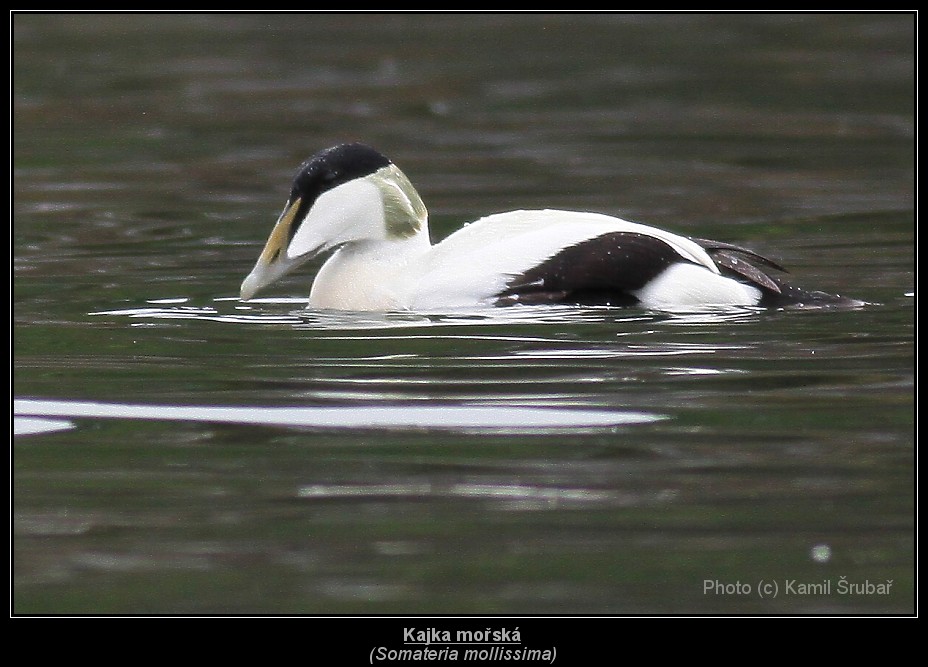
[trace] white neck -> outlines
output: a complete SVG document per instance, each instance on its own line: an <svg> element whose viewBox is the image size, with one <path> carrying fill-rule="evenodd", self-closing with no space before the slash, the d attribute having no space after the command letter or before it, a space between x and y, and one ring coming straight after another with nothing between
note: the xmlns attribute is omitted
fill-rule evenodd
<svg viewBox="0 0 928 667"><path fill-rule="evenodd" d="M348 243L336 251L322 266L315 278L310 295L309 305L315 308L327 308L347 310L387 310L404 308L410 294L416 286L413 282L416 271L409 271L409 265L421 259L431 247L426 225L410 238L394 240L371 240Z"/></svg>

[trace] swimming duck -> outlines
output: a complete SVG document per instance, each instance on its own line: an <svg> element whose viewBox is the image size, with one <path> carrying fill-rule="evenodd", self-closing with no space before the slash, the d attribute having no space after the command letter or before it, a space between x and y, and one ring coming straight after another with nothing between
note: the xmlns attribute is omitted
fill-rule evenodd
<svg viewBox="0 0 928 667"><path fill-rule="evenodd" d="M334 251L318 272L309 295L310 308L364 311L408 310L437 311L474 307L556 303L627 306L669 310L724 306L776 307L794 304L833 304L851 301L834 295L798 289L768 271L785 271L779 264L747 249L726 243L691 238L599 213L558 210L519 210L489 215L463 227L434 246L430 241L426 208L411 182L395 164L370 146L351 142L320 151L302 164L296 174L289 197L253 269L240 286L243 301L320 253Z"/></svg>

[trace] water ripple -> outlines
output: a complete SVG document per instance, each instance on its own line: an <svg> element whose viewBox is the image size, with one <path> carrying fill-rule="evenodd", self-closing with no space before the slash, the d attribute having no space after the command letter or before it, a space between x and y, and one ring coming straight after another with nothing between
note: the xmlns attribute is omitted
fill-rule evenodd
<svg viewBox="0 0 928 667"><path fill-rule="evenodd" d="M287 324L298 330L344 330L375 329L421 326L528 325L608 324L626 327L646 323L682 326L705 326L756 320L764 310L753 308L709 308L692 311L662 312L608 307L560 305L521 306L508 308L478 308L439 312L392 311L386 312L361 312L317 310L306 308L306 298L259 298L243 303L236 297L218 297L209 305L193 305L188 297L149 298L144 306L99 310L87 313L92 316L113 316L148 320L152 323L165 320L189 319L234 324Z"/></svg>

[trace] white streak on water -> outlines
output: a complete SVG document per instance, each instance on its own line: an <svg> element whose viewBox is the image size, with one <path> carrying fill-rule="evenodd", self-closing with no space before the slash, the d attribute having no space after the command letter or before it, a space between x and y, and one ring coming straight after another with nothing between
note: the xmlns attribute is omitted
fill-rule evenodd
<svg viewBox="0 0 928 667"><path fill-rule="evenodd" d="M618 426L649 423L665 419L662 415L634 411L462 405L389 405L344 407L185 406L105 403L99 402L16 399L14 403L14 433L19 433L21 419L25 429L37 418L58 420L79 418L157 420L318 428L322 429L481 430L512 432L530 432ZM26 430L22 433L40 432Z"/></svg>
<svg viewBox="0 0 928 667"><path fill-rule="evenodd" d="M16 415L14 418L14 435L29 435L67 430L75 428L75 424L66 420L30 417Z"/></svg>

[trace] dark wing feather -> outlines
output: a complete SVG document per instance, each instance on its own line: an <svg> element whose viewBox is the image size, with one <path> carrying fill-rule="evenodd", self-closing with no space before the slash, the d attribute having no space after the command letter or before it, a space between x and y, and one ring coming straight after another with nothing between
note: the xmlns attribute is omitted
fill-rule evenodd
<svg viewBox="0 0 928 667"><path fill-rule="evenodd" d="M778 263L771 259L744 247L722 242L705 239L691 237L691 240L703 247L714 259L714 253L725 252L730 255L733 254L742 255L770 268L781 272L788 273L786 269Z"/></svg>
<svg viewBox="0 0 928 667"><path fill-rule="evenodd" d="M780 286L769 276L753 265L740 259L731 252L720 250L714 250L709 253L712 258L718 266L728 269L746 279L750 282L777 293L781 292Z"/></svg>
<svg viewBox="0 0 928 667"><path fill-rule="evenodd" d="M730 271L757 286L776 294L782 294L782 283L768 275L749 261L744 260L740 256L764 266L785 273L789 272L782 266L776 262L747 248L723 242L697 238L690 239L702 246L719 267Z"/></svg>

